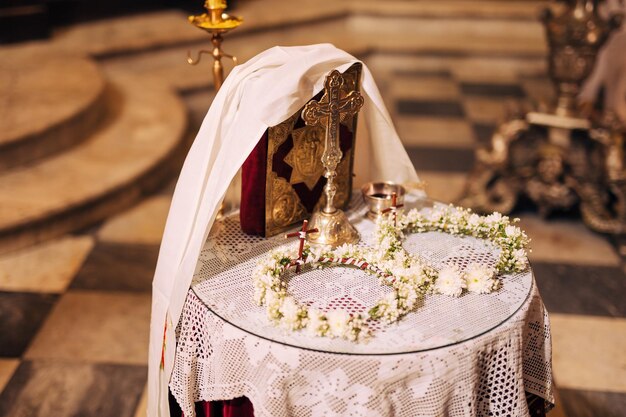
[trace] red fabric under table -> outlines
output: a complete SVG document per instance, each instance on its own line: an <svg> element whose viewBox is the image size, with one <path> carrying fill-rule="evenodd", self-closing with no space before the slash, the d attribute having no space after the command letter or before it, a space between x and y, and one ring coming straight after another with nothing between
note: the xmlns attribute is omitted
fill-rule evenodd
<svg viewBox="0 0 626 417"><path fill-rule="evenodd" d="M195 404L196 417L254 417L253 406L249 399L245 397L242 397L231 400L206 402L199 402ZM529 407L529 413L530 417L546 417L546 404L544 399L535 395L526 393ZM170 392L170 409L171 417L184 417L182 412Z"/></svg>
<svg viewBox="0 0 626 417"><path fill-rule="evenodd" d="M254 417L253 406L249 399L245 397L242 397L231 400L204 402L197 402L195 405L196 417ZM184 417L184 415L173 396L170 393L169 400L171 417Z"/></svg>

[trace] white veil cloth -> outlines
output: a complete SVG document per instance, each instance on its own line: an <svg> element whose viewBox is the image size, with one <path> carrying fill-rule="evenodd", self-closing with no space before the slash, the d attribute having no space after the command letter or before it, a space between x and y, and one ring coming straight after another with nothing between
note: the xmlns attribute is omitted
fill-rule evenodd
<svg viewBox="0 0 626 417"><path fill-rule="evenodd" d="M150 336L148 390L148 417L169 416L168 401L168 385L172 371L176 346L175 331L200 253L230 183L267 128L278 124L292 115L323 88L325 77L332 69L342 72L359 60L328 43L301 47L275 47L261 53L244 64L235 67L227 78L213 101L186 159L177 184L167 220L154 279ZM369 70L364 65L361 88L365 103L360 113L355 155L355 185L374 180L387 180L401 183L419 181L414 168L393 126L392 122Z"/></svg>

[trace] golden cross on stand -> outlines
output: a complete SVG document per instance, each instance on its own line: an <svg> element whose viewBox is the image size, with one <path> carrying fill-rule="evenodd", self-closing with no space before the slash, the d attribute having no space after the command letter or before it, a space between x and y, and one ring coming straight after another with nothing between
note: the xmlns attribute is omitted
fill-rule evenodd
<svg viewBox="0 0 626 417"><path fill-rule="evenodd" d="M394 226L396 226L397 220L397 213L398 209L404 206L404 204L397 204L397 193L393 192L391 198L392 196L392 204L389 208L382 210L382 213L385 214L389 212L391 212L393 216Z"/></svg>
<svg viewBox="0 0 626 417"><path fill-rule="evenodd" d="M286 238L298 237L300 241L299 243L298 258L289 265L290 266L296 265L296 272L299 273L301 269L301 265L304 263L303 254L304 244L308 234L318 232L318 229L307 229L308 221L304 219L302 227L300 231L290 233L285 235L285 239Z"/></svg>
<svg viewBox="0 0 626 417"><path fill-rule="evenodd" d="M327 195L327 199L324 212L331 213L336 210L333 205L333 200L337 190L334 180L336 176L336 169L342 158L342 154L339 144L339 123L349 116L357 114L365 101L358 91L352 91L343 98L340 98L341 88L344 82L342 75L337 70L333 70L327 77L325 81L325 92L319 102L311 101L305 107L302 113L302 117L306 125L326 127L325 142L325 149L321 159L326 169L325 176L328 180L324 189Z"/></svg>
<svg viewBox="0 0 626 417"><path fill-rule="evenodd" d="M341 95L344 78L337 70L333 70L326 78L323 95L319 102L311 101L307 103L302 112L302 118L307 125L325 127L325 148L321 160L324 166L327 180L324 190L326 197L326 202L324 208L313 213L311 220L312 226L319 229L319 233L313 234L310 239L311 243L327 245L335 247L345 243L356 243L359 239L358 232L349 222L345 214L334 206L334 200L337 190L335 179L337 175L337 167L341 161L342 157L339 141L340 130L339 125L346 117L356 115L365 102L359 91L351 91L342 98Z"/></svg>

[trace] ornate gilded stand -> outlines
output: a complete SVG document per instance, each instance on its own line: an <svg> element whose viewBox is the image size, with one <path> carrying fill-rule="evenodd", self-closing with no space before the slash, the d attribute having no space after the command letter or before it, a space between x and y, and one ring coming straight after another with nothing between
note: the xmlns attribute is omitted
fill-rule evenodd
<svg viewBox="0 0 626 417"><path fill-rule="evenodd" d="M476 165L470 176L460 203L482 213L496 211L507 213L514 209L520 197L525 196L537 206L540 213L545 216L556 210L570 210L578 205L584 221L590 228L599 232L617 234L626 233L626 172L623 165L624 127L609 113L599 116L581 109L578 104L578 96L581 84L591 73L599 50L613 30L621 24L621 16L605 20L599 18L594 0L574 0L568 2L564 10L557 14L548 9L544 12L543 19L549 45L549 74L556 88L558 98L553 110L545 113L533 112L511 119L499 126L492 138L490 147L476 151Z"/></svg>
<svg viewBox="0 0 626 417"><path fill-rule="evenodd" d="M188 52L187 62L192 65L196 65L200 62L202 53L210 54L214 57L213 68L214 85L216 92L221 86L224 79L224 72L221 60L224 57L231 59L237 64L237 58L231 55L225 54L221 48L223 38L222 35L233 29L237 28L243 21L240 17L231 16L224 12L227 7L226 0L206 0L204 6L207 12L200 15L195 15L189 16L189 22L211 34L211 40L213 47L211 51L205 50L200 50L195 60L191 57L191 53Z"/></svg>
<svg viewBox="0 0 626 417"><path fill-rule="evenodd" d="M341 88L344 83L343 75L334 69L325 79L324 94L319 102L311 101L305 106L302 112L302 118L307 125L325 127L325 148L321 159L325 169L325 176L327 180L324 190L326 201L323 209L316 209L311 218L311 228L319 230L311 234L309 241L313 244L320 245L339 246L345 243L357 243L360 239L359 233L349 221L344 212L334 206L334 200L337 190L335 181L337 174L337 168L342 158L342 152L339 145L339 124L346 116L357 114L364 103L364 99L358 91L352 90L343 97Z"/></svg>

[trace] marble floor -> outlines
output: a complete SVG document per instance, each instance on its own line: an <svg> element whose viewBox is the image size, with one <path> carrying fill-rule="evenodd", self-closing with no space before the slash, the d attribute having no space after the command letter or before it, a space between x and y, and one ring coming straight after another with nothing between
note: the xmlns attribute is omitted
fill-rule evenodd
<svg viewBox="0 0 626 417"><path fill-rule="evenodd" d="M145 389L151 282L174 182L168 182L156 193L146 196L138 205L91 228L0 256L0 417L27 416L133 417L145 415L146 397ZM422 51L418 53L379 53L362 56L372 70L413 163L432 198L452 202L459 196L474 160L474 148L485 142L509 108L528 107L549 99L552 94L541 57L525 54L483 57ZM558 390L557 407L549 415L575 417L620 417L626 414L626 263L611 240L588 230L578 219L570 217L545 220L530 210L517 213L532 241L531 263L552 323L554 377ZM180 93L191 115L189 135L193 137L211 101L213 93L203 86ZM101 64L114 70L135 57L116 56L100 58ZM148 58L143 58L144 69L150 66Z"/></svg>

